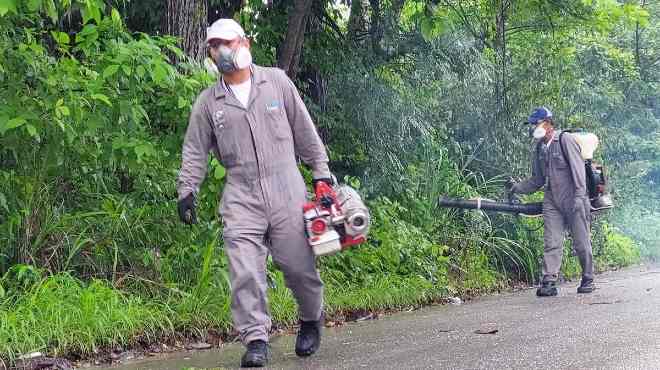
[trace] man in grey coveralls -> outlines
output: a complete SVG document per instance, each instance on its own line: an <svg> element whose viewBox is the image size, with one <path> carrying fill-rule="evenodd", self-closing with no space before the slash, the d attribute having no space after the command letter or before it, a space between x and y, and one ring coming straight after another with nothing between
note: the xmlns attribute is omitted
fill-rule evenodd
<svg viewBox="0 0 660 370"><path fill-rule="evenodd" d="M536 108L527 121L533 126L535 139L539 140L535 147L532 163L532 177L511 186L510 192L528 194L545 187L543 206L544 229L543 280L537 291L537 296L556 296L558 291L556 286L562 260L564 235L567 226L572 236L574 249L577 253L582 270L582 281L576 292L581 293L591 293L594 289L592 251L590 231L591 209L586 187L585 166L580 153L580 148L574 137L569 134L560 135L560 130L555 130L552 114L546 107Z"/></svg>
<svg viewBox="0 0 660 370"><path fill-rule="evenodd" d="M301 324L294 351L300 356L309 356L319 348L323 316L323 285L315 264L315 258L304 233L302 207L306 200L306 186L297 166L297 156L311 167L314 181L332 182L327 154L308 112L295 86L282 70L252 65L249 42L239 24L230 19L220 19L207 29L207 44L222 76L215 85L201 92L193 106L183 146L181 167L177 183L180 218L187 223L195 222L195 197L206 174L208 155L212 151L226 170L226 181L219 209L223 224L224 249L229 263L232 297L231 310L235 327L247 349L241 361L243 367L264 367L270 359L268 340L271 323L267 301L266 262L269 252L279 268L283 271L287 286L291 289L298 305Z"/></svg>

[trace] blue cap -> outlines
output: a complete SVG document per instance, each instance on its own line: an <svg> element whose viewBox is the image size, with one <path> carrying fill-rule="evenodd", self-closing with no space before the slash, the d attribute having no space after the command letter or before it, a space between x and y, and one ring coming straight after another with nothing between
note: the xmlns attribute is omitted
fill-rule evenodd
<svg viewBox="0 0 660 370"><path fill-rule="evenodd" d="M539 121L544 120L553 116L551 111L548 108L544 107L537 107L532 113L529 117L527 123L532 124L537 124Z"/></svg>

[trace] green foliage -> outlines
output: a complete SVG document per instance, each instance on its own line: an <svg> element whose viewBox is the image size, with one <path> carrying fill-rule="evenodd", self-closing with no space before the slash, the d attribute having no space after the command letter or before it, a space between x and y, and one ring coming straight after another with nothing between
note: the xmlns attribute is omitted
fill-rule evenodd
<svg viewBox="0 0 660 370"><path fill-rule="evenodd" d="M173 327L168 317L170 313L164 308L144 301L138 297L125 294L113 289L104 281L94 280L89 283L83 283L68 274L60 274L44 278L26 288L24 292L11 294L0 300L0 353L11 358L18 354L36 351L47 351L55 354L72 353L91 353L102 346L132 343L140 337L144 340L153 340L156 336L173 332Z"/></svg>
<svg viewBox="0 0 660 370"><path fill-rule="evenodd" d="M343 282L349 282L364 284L385 275L406 277L411 276L417 276L439 286L447 286L447 259L444 255L447 247L432 242L421 229L404 220L403 215L408 211L400 205L386 198L382 198L371 204L372 228L370 233L371 243L330 258L324 259L323 264L324 277L329 281L335 282L338 286Z"/></svg>
<svg viewBox="0 0 660 370"><path fill-rule="evenodd" d="M595 254L595 260L596 268L601 271L615 268L619 268L639 263L640 259L640 252L639 248L631 238L623 234L613 227L605 223L602 227L599 243L601 243L598 248Z"/></svg>

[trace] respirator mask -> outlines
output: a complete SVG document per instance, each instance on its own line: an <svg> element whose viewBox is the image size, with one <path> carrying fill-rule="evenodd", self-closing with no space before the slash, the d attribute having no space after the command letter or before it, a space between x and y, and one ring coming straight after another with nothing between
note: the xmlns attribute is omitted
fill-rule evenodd
<svg viewBox="0 0 660 370"><path fill-rule="evenodd" d="M547 132L547 130L542 126L544 126L544 122L542 122L533 127L535 128L534 129L531 134L534 139L539 140L545 137Z"/></svg>
<svg viewBox="0 0 660 370"><path fill-rule="evenodd" d="M249 67L252 63L252 56L249 50L246 46L242 45L235 49L233 49L225 45L219 46L219 53L216 64L222 73L229 73Z"/></svg>

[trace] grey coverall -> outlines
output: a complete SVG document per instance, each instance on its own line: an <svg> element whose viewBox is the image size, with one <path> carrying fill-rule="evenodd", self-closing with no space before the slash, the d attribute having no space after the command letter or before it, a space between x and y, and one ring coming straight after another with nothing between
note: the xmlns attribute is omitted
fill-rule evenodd
<svg viewBox="0 0 660 370"><path fill-rule="evenodd" d="M293 82L280 69L252 66L252 87L246 109L221 81L202 92L193 106L183 146L182 164L177 183L178 197L182 199L192 192L196 194L206 174L209 151L213 151L226 170L226 182L220 203L219 212L223 222L223 235L225 252L228 257L232 295L231 309L235 328L244 344L257 339L267 341L271 323L267 300L266 263L268 251L284 274L286 284L292 291L298 303L300 320L313 321L320 319L323 301L323 285L315 264L315 258L304 233L302 208L306 200L306 186L297 166L297 155L311 168L314 178L329 178L328 156L307 110Z"/></svg>
<svg viewBox="0 0 660 370"><path fill-rule="evenodd" d="M562 153L559 141L560 133L556 131L549 147L542 143L537 143L533 156L531 177L514 185L511 191L525 194L534 192L545 186L543 206L544 230L544 251L542 271L544 281L557 281L563 254L564 231L568 225L573 239L573 247L577 254L582 268L582 279L593 279L593 270L591 238L590 233L591 209L586 187L586 176L584 162L581 156L579 147L574 137L569 134L562 135L562 143L566 157Z"/></svg>

